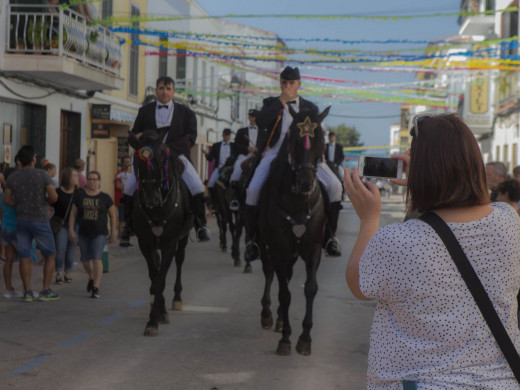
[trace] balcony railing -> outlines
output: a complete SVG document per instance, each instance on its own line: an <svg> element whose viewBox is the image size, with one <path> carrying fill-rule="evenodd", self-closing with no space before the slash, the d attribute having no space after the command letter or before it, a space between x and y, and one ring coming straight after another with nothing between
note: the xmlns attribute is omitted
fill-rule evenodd
<svg viewBox="0 0 520 390"><path fill-rule="evenodd" d="M119 38L103 27L98 25L88 25L85 18L80 14L69 9L65 9L51 5L21 5L13 4L8 6L7 16L10 23L7 35L7 42L6 46L8 53L57 55L71 58L117 76L120 76L121 61L121 44Z"/></svg>
<svg viewBox="0 0 520 390"><path fill-rule="evenodd" d="M495 0L461 0L461 11L469 13L479 13L487 11L494 11L495 7ZM462 26L466 20L468 16L466 15L459 15L458 22L459 26Z"/></svg>

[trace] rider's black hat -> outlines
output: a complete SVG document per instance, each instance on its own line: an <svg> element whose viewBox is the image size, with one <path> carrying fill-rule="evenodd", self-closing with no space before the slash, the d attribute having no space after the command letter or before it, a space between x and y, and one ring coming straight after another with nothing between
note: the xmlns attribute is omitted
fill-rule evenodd
<svg viewBox="0 0 520 390"><path fill-rule="evenodd" d="M258 115L258 110L254 109L250 109L248 112L248 115L251 116L256 117L257 113Z"/></svg>
<svg viewBox="0 0 520 390"><path fill-rule="evenodd" d="M292 68L288 66L281 72L280 77L280 79L291 80L300 80L300 75L298 67Z"/></svg>
<svg viewBox="0 0 520 390"><path fill-rule="evenodd" d="M224 135L230 135L232 133L231 129L227 128L225 128L222 133Z"/></svg>

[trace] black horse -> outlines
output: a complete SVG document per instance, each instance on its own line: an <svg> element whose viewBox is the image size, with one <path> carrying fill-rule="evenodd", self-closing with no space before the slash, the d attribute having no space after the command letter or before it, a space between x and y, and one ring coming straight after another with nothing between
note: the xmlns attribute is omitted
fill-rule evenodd
<svg viewBox="0 0 520 390"><path fill-rule="evenodd" d="M270 290L275 272L279 283L279 303L276 330L283 333L276 352L280 355L289 355L291 351L290 337L291 331L288 314L291 297L288 285L293 273L293 267L299 256L305 262L307 278L304 289L306 300L306 313L302 324L304 332L300 335L296 348L297 352L303 355L310 355L311 349L312 308L317 289L316 276L321 257L322 244L326 220L325 205L325 198L316 176L317 166L321 161L324 150L323 132L320 124L328 113L330 106L321 114L316 111L302 111L297 113L289 106L293 121L287 137L270 169L269 176L263 188L260 199L259 240L260 252L265 280L265 288L262 300L261 325L266 329L272 328L273 320L270 308Z"/></svg>
<svg viewBox="0 0 520 390"><path fill-rule="evenodd" d="M230 209L229 204L231 199L229 186L225 176L230 176L231 172L233 168L233 164L226 163L222 169L218 178L210 192L213 206L219 230L219 239L220 241L219 246L221 250L226 251L227 249L227 231L229 227L232 239L234 236L235 223L234 220L234 214ZM240 265L240 259L238 259L238 265L235 260L235 266Z"/></svg>
<svg viewBox="0 0 520 390"><path fill-rule="evenodd" d="M151 281L150 293L154 296L149 318L144 332L144 336L155 336L158 332L158 323L169 323L163 293L165 286L167 273L174 255L177 269L172 310L182 310L181 289L181 268L184 261L185 253L189 232L193 225L193 217L190 212L189 201L189 193L184 183L180 178L183 166L179 159L171 154L169 147L161 143L166 133L153 130L144 131L138 140L133 133L129 133L129 144L136 150L134 158L135 173L138 181L138 188L137 193L134 197L133 220L133 227L138 240L139 247L147 262L149 277Z"/></svg>

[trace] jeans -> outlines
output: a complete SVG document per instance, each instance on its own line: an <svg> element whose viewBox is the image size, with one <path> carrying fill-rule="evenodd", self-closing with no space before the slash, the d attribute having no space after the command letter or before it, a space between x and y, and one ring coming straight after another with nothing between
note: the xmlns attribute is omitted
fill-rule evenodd
<svg viewBox="0 0 520 390"><path fill-rule="evenodd" d="M18 252L18 258L27 258L31 257L32 245L33 238L36 242L37 246L40 250L41 254L45 257L53 255L56 253L55 244L53 234L48 221L44 222L30 222L17 220L16 225L16 229Z"/></svg>
<svg viewBox="0 0 520 390"><path fill-rule="evenodd" d="M68 224L62 227L55 237L56 249L56 253L55 268L57 272L65 271L67 273L71 271L74 263L75 254L76 246L76 242L70 241L68 235ZM78 234L78 226L76 223L74 229L77 237Z"/></svg>

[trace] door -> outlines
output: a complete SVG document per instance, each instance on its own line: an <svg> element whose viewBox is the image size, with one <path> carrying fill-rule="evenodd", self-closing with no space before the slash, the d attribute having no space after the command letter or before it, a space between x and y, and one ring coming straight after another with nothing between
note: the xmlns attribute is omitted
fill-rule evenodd
<svg viewBox="0 0 520 390"><path fill-rule="evenodd" d="M81 114L63 110L61 111L60 132L60 155L59 168L61 173L64 168L73 166L75 160L80 157L81 147Z"/></svg>

